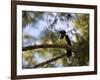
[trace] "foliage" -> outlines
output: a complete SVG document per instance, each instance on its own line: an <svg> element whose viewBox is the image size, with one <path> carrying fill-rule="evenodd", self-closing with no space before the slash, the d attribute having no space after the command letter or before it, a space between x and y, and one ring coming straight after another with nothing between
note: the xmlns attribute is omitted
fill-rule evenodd
<svg viewBox="0 0 100 80"><path fill-rule="evenodd" d="M46 45L47 44L60 44L64 45L68 43L66 41L64 37L64 39L60 39L60 35L59 31L61 30L65 30L69 36L72 41L72 47L77 51L73 51L73 53L71 63L68 63L67 55L55 61L40 67L48 68L49 67L58 67L75 66L82 66L89 65L89 14L73 13L59 13L47 12L43 12L23 11L22 14L22 19L23 35L23 43L25 43L24 41L30 41L29 39L31 38L31 45L35 45L42 44ZM33 67L38 64L53 58L64 53L66 53L66 50L61 48L38 48L40 49L36 49L25 51L24 50L22 54L23 56L23 68L29 68ZM28 30L26 26L31 27L31 30L33 30L33 32L29 31ZM32 24L33 25L29 26L27 25ZM24 28L25 29L27 30L26 32L25 32ZM37 32L38 29L38 33L34 33ZM29 33L30 32L32 33Z"/></svg>

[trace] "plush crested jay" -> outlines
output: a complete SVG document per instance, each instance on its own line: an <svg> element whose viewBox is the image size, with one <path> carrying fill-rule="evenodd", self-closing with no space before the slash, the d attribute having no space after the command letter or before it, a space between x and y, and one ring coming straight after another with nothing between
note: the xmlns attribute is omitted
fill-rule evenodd
<svg viewBox="0 0 100 80"><path fill-rule="evenodd" d="M59 38L63 39L65 36L66 42L69 43L67 44L71 46L71 41L69 37L66 33L66 31L62 30L61 32L60 30L61 37ZM72 56L72 52L71 49L66 49L67 53L67 57L70 58Z"/></svg>

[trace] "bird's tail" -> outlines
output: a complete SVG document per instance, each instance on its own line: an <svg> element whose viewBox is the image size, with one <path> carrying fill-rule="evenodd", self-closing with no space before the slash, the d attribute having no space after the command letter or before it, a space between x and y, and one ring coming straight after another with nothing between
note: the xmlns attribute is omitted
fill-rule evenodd
<svg viewBox="0 0 100 80"><path fill-rule="evenodd" d="M67 50L67 60L68 64L71 64L72 60L72 53L71 49L69 50Z"/></svg>

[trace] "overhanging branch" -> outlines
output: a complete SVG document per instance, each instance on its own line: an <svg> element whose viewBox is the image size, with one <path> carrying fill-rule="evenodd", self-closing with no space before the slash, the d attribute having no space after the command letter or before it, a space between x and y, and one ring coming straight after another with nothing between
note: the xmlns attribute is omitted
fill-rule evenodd
<svg viewBox="0 0 100 80"><path fill-rule="evenodd" d="M43 44L41 45L36 45L24 47L22 50L24 51L29 50L41 48L63 48L67 49L72 48L68 45L64 45L52 44Z"/></svg>

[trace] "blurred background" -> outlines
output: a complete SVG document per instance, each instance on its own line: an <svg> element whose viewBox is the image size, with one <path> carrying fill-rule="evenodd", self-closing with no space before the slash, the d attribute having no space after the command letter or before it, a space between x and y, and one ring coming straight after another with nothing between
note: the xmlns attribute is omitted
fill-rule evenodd
<svg viewBox="0 0 100 80"><path fill-rule="evenodd" d="M62 45L66 45L68 44L65 38L64 39L60 39L60 31L65 31L66 33L66 35L68 35L71 41L72 45L72 47L76 50L72 52L72 58L70 59L67 58L67 56L63 56L60 58L52 61L48 63L48 62L43 65L38 66L40 69L40 67L45 68L56 67L61 67L78 66L88 66L89 64L89 14L75 13L68 13L52 12L48 12L30 11L22 11L22 29L23 29L22 33L23 33L22 37L23 41L22 39L23 48L30 46L45 45L49 44ZM65 53L67 53L66 49L58 48L50 48L46 47L48 48L39 48L23 51L22 55L23 55L22 61L23 65L21 66L24 68L33 68L37 65L43 62L45 62L49 60L57 57Z"/></svg>

